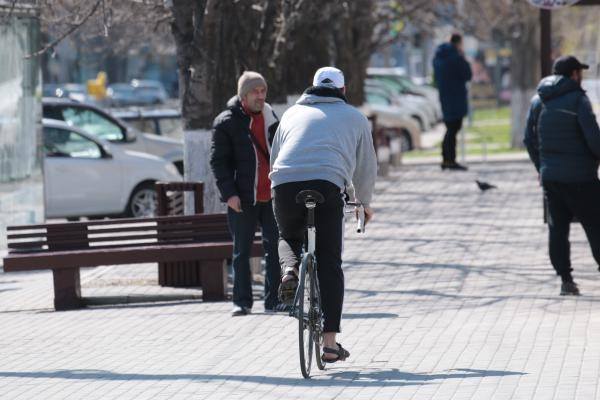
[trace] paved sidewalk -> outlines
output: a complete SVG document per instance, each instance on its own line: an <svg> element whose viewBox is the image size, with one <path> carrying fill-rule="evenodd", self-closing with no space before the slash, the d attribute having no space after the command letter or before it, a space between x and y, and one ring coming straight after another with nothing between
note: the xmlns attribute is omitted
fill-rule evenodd
<svg viewBox="0 0 600 400"><path fill-rule="evenodd" d="M346 296L341 341L352 353L350 360L316 372L312 380L303 380L299 371L295 320L279 315L264 314L259 300L252 316L230 318L230 303L204 303L195 299L141 304L102 306L67 312L51 312L50 273L0 274L0 399L469 399L486 400L519 399L600 399L600 309L600 277L580 226L572 226L572 254L575 278L584 294L578 298L558 297L559 283L547 261L546 228L542 223L541 196L532 167L523 161L503 164L473 165L469 173L441 172L437 166L419 165L402 167L377 184L376 217L365 236L349 233L345 245ZM154 293L154 266L133 266L120 273L110 267L86 271L84 295L103 295L107 287ZM500 189L481 194L474 182L475 177L496 184ZM186 295L198 292L165 289L164 295Z"/></svg>

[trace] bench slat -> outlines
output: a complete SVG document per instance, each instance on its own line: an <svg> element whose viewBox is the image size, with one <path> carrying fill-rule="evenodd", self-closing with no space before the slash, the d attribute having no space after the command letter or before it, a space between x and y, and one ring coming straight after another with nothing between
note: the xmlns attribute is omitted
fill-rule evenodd
<svg viewBox="0 0 600 400"><path fill-rule="evenodd" d="M217 233L211 232L190 232L192 233L182 232L183 233L153 234L121 236L90 238L83 244L81 239L54 240L50 241L46 240L42 241L22 242L12 242L8 244L8 248L23 249L31 247L35 248L50 245L74 245L72 250L89 247L87 245L93 245L94 243L113 242L125 242L121 246L133 246L137 245L134 241L147 240L154 240L159 243L164 241L168 242L179 239L187 239L190 241L202 242L213 241L219 242L224 241L232 241L228 232Z"/></svg>
<svg viewBox="0 0 600 400"><path fill-rule="evenodd" d="M153 230L164 231L191 230L208 230L221 232L229 229L221 221L211 221L209 222L183 224L185 223L170 224L162 223L158 225L136 226L118 227L112 228L88 229L87 231L88 235L129 232L133 232ZM6 239L21 239L43 237L47 236L47 231L42 231L40 232L30 233L8 234ZM66 231L52 232L53 237L67 237L80 236L82 231L64 230Z"/></svg>
<svg viewBox="0 0 600 400"><path fill-rule="evenodd" d="M56 228L63 228L67 229L80 228L88 226L114 225L121 224L134 224L139 223L162 222L198 221L227 221L227 216L224 212L217 214L199 214L179 216L167 216L147 218L130 218L103 220L76 222L55 223L49 224L25 225L7 226L7 231L31 230L38 229L45 229L49 227Z"/></svg>
<svg viewBox="0 0 600 400"><path fill-rule="evenodd" d="M19 254L10 254L4 258L4 271L9 272L46 269L58 269L95 266L160 262L195 260L218 260L230 257L232 252L232 242L207 242L203 243L173 244L167 245L151 245L142 247L110 249L95 249L71 251L59 251ZM255 241L252 248L252 256L259 256L263 255L261 242Z"/></svg>

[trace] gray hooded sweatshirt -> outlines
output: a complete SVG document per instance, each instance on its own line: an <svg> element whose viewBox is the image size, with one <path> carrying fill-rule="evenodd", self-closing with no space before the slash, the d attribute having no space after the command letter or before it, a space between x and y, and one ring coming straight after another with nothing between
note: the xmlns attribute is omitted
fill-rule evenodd
<svg viewBox="0 0 600 400"><path fill-rule="evenodd" d="M290 182L314 180L326 180L338 186L342 190L353 183L357 200L366 206L370 205L377 172L377 162L372 140L370 123L363 114L340 98L305 93L296 103L283 114L272 144L270 161L271 165L270 179L273 187Z"/></svg>

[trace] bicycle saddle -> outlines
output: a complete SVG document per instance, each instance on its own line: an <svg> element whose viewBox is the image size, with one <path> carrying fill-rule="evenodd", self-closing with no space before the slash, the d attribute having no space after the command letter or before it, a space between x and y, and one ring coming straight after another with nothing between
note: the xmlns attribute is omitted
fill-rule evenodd
<svg viewBox="0 0 600 400"><path fill-rule="evenodd" d="M313 190L304 190L300 192L299 192L296 197L296 203L301 204L305 204L309 201L313 201L317 203L318 204L324 203L325 200L322 194L317 191Z"/></svg>

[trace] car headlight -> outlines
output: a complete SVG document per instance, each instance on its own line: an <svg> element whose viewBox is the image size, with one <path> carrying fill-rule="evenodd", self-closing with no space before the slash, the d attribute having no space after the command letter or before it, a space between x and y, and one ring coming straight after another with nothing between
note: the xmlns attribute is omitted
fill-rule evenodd
<svg viewBox="0 0 600 400"><path fill-rule="evenodd" d="M178 170L175 166L175 165L170 163L166 165L165 168L169 174L179 176L181 176Z"/></svg>

